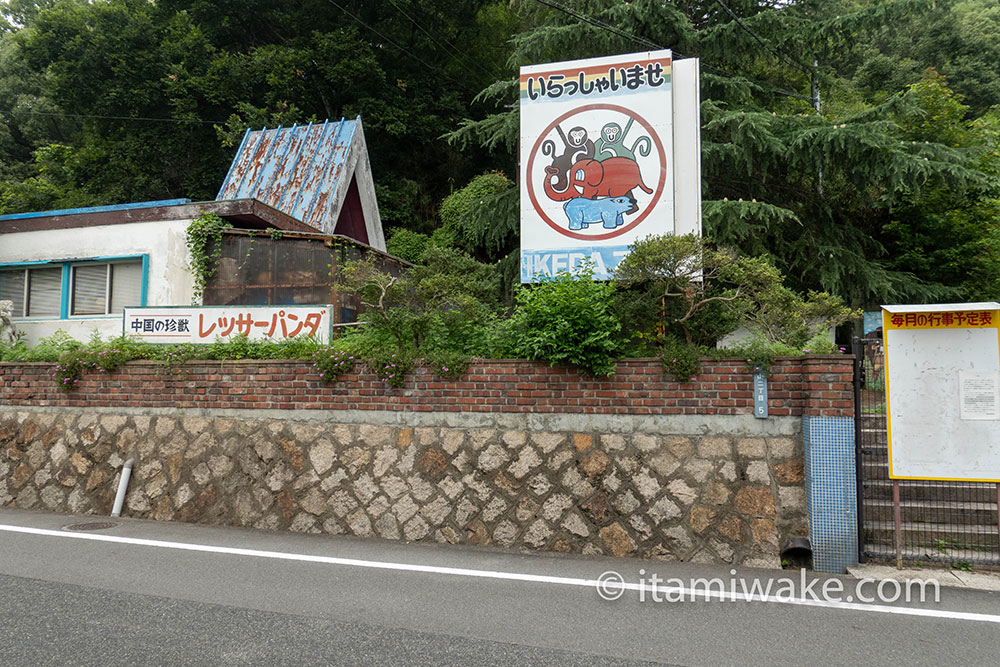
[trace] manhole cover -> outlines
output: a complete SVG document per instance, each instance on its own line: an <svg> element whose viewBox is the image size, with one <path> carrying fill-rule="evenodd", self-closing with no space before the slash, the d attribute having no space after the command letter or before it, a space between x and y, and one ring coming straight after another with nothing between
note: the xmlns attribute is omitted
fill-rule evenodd
<svg viewBox="0 0 1000 667"><path fill-rule="evenodd" d="M64 526L64 530L75 531L92 531L105 529L114 527L118 525L116 522L104 521L102 522L89 522L73 524Z"/></svg>

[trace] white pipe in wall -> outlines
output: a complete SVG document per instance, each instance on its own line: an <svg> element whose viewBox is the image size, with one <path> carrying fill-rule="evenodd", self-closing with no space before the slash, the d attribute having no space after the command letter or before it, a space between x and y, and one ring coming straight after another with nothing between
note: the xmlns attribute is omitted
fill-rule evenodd
<svg viewBox="0 0 1000 667"><path fill-rule="evenodd" d="M134 458L129 458L125 463L123 467L111 516L114 517L119 517L125 500L127 489L134 463Z"/></svg>

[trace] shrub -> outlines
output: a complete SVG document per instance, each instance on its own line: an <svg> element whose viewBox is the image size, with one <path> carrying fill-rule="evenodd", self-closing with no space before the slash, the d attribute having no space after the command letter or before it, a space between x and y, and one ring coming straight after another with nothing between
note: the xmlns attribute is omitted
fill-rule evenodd
<svg viewBox="0 0 1000 667"><path fill-rule="evenodd" d="M353 368L355 361L355 356L346 351L338 350L332 346L322 346L315 350L311 356L315 367L319 372L321 378L328 383L334 382L341 376L349 372Z"/></svg>
<svg viewBox="0 0 1000 667"><path fill-rule="evenodd" d="M386 243L387 251L391 254L414 264L421 263L429 242L429 236L403 228L399 228L389 237Z"/></svg>
<svg viewBox="0 0 1000 667"><path fill-rule="evenodd" d="M429 351L425 360L432 369L436 375L451 379L456 379L464 375L468 369L469 364L471 359L469 355L461 351L437 349Z"/></svg>
<svg viewBox="0 0 1000 667"><path fill-rule="evenodd" d="M700 358L705 350L688 344L684 341L673 337L666 339L661 359L662 366L665 372L673 376L676 381L683 383L691 381L700 371Z"/></svg>
<svg viewBox="0 0 1000 667"><path fill-rule="evenodd" d="M622 349L621 326L611 307L614 288L610 284L593 281L593 267L586 266L575 274L560 271L555 277L530 287L521 287L516 294L516 308L509 325L510 343L508 351L523 358L548 361L552 364L572 364L591 376L607 376L613 374L618 352Z"/></svg>
<svg viewBox="0 0 1000 667"><path fill-rule="evenodd" d="M414 365L414 359L409 352L397 352L390 348L376 348L365 355L364 360L369 369L384 383L391 387L398 388L403 386L406 374L412 370Z"/></svg>
<svg viewBox="0 0 1000 667"><path fill-rule="evenodd" d="M460 246L472 252L484 245L494 247L499 245L499 239L489 239L489 233L485 234L470 220L466 216L476 206L491 198L512 188L512 182L501 172L490 172L473 178L465 187L451 194L442 201L440 212L443 229L447 230L448 236Z"/></svg>

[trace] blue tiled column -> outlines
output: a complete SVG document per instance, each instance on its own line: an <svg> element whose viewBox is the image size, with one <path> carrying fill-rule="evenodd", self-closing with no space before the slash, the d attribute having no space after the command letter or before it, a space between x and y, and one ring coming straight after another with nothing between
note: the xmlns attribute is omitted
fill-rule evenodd
<svg viewBox="0 0 1000 667"><path fill-rule="evenodd" d="M844 573L847 567L857 564L857 501L855 467L854 422L851 417L803 417L803 430L807 498L814 571L828 573Z"/></svg>

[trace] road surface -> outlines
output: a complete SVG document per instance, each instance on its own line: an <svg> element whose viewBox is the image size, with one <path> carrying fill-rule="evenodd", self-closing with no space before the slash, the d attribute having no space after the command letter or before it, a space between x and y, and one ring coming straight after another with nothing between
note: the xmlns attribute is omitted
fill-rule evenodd
<svg viewBox="0 0 1000 667"><path fill-rule="evenodd" d="M724 600L717 594L680 602L664 601L685 594L681 583L652 590L651 580L714 578L740 585L799 573L740 569L691 564L558 555L532 555L478 549L120 519L111 528L89 531L64 530L69 525L106 519L0 509L0 665L294 665L643 665L864 665L876 662L913 665L995 665L1000 654L1000 593L940 588L940 602L913 603L799 602L774 594L766 601ZM629 588L606 582L603 598L594 582L609 570L619 573ZM844 577L831 579L851 594L857 582Z"/></svg>

